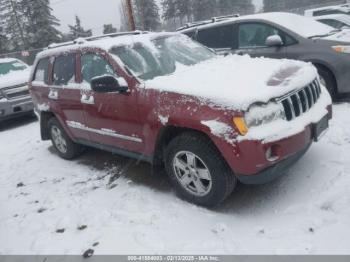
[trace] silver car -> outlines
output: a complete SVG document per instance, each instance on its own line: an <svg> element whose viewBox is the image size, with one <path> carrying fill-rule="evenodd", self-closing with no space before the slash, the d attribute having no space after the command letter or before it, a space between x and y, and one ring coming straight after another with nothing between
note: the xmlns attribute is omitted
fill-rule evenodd
<svg viewBox="0 0 350 262"><path fill-rule="evenodd" d="M230 18L224 17L190 24L178 30L222 54L232 53L242 55L247 54L254 57L260 56L274 58L286 58L307 61L313 63L318 70L322 82L326 86L333 98L343 97L344 93L350 93L350 30L340 30L318 22L311 18L289 13L266 13Z"/></svg>
<svg viewBox="0 0 350 262"><path fill-rule="evenodd" d="M31 97L29 93L27 82L28 82L30 73L30 67L23 62L17 59L7 58L3 59L0 59L0 121L19 116L33 113L33 105Z"/></svg>

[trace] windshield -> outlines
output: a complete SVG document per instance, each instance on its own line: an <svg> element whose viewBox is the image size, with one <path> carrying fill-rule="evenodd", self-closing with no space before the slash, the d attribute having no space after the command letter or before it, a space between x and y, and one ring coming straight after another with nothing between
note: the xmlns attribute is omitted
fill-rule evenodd
<svg viewBox="0 0 350 262"><path fill-rule="evenodd" d="M177 64L188 65L193 65L212 58L216 56L214 52L187 37L183 35L173 35L155 39L149 42L137 42L131 46L123 46L115 47L110 50L111 53L119 57L126 66L138 77L144 80L149 80L159 76L161 76L173 73L176 69Z"/></svg>
<svg viewBox="0 0 350 262"><path fill-rule="evenodd" d="M14 61L2 63L0 61L0 75L4 75L10 73L12 71L21 71L26 69L28 67L25 64L17 60L14 60Z"/></svg>

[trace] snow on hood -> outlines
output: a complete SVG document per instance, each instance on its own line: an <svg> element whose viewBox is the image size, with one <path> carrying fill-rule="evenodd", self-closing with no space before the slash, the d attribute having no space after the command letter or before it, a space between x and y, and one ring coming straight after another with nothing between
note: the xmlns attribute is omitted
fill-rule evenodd
<svg viewBox="0 0 350 262"><path fill-rule="evenodd" d="M30 77L30 68L28 67L27 69L19 71L12 71L9 73L4 75L0 75L0 89L4 88L18 85L22 84L27 83Z"/></svg>
<svg viewBox="0 0 350 262"><path fill-rule="evenodd" d="M244 111L255 102L267 102L273 98L282 96L296 89L306 86L317 77L317 72L313 65L308 63L284 59L280 60L264 58L252 58L248 56L229 55L229 56L212 59L193 66L189 66L177 65L176 71L170 75L158 77L145 83L146 87L165 91L200 97L212 103L231 109Z"/></svg>
<svg viewBox="0 0 350 262"><path fill-rule="evenodd" d="M350 29L343 29L343 30L330 36L321 38L321 39L335 41L339 42L348 43L350 42Z"/></svg>

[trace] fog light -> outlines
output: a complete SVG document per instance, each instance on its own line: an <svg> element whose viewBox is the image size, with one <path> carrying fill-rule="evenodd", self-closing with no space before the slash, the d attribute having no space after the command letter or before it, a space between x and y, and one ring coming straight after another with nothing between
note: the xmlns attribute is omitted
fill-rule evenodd
<svg viewBox="0 0 350 262"><path fill-rule="evenodd" d="M277 145L274 145L270 147L266 150L265 155L266 159L271 162L274 162L278 160L281 156L281 147Z"/></svg>
<svg viewBox="0 0 350 262"><path fill-rule="evenodd" d="M5 110L0 110L0 116L3 116L5 114Z"/></svg>

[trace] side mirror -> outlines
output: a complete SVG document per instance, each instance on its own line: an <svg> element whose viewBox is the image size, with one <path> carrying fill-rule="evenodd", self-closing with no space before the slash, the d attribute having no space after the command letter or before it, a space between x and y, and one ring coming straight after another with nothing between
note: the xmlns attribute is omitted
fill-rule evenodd
<svg viewBox="0 0 350 262"><path fill-rule="evenodd" d="M273 36L269 36L266 40L265 44L267 45L265 46L272 47L279 47L283 45L283 42L280 36L278 35L271 35Z"/></svg>
<svg viewBox="0 0 350 262"><path fill-rule="evenodd" d="M128 91L128 87L126 82L124 78L117 78L113 76L107 75L102 76L94 77L91 81L91 88L94 92L101 93L110 93L112 92L125 93Z"/></svg>

